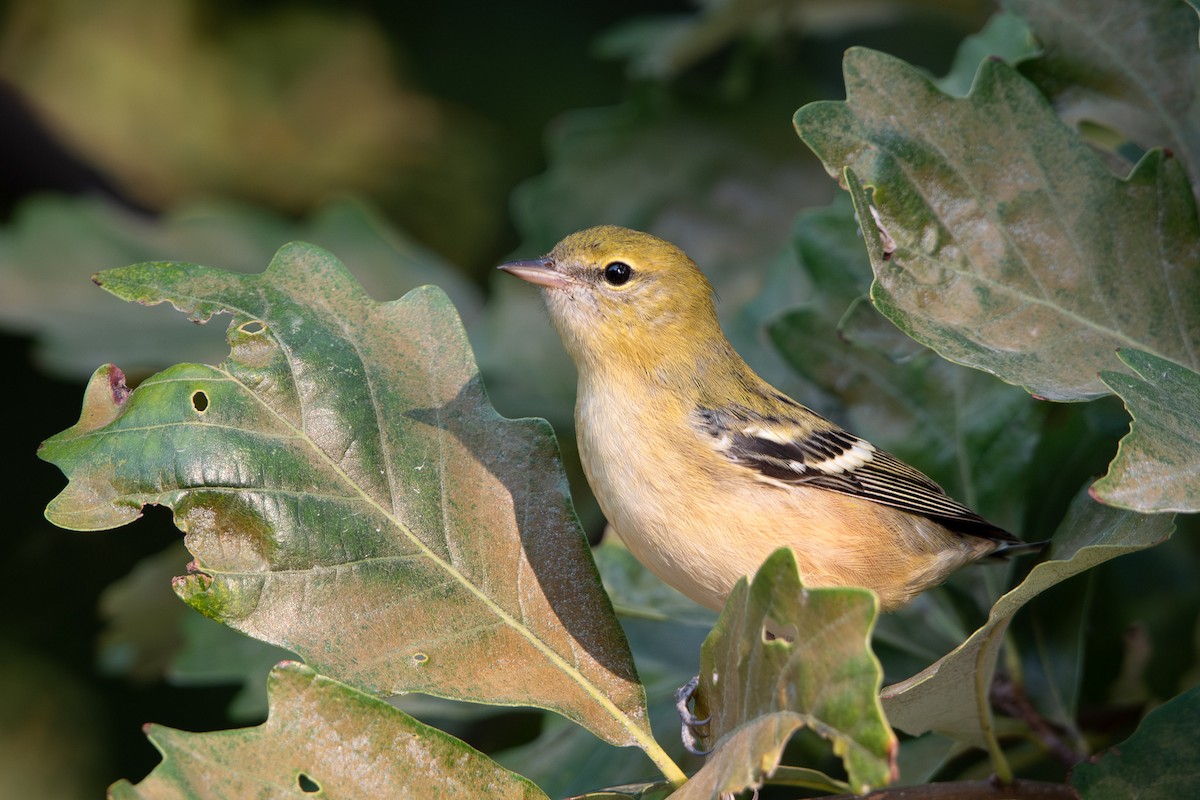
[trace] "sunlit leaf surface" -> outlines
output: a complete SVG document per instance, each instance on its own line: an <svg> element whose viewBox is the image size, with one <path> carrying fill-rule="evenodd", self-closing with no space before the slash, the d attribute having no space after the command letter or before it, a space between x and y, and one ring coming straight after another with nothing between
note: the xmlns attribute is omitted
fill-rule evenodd
<svg viewBox="0 0 1200 800"><path fill-rule="evenodd" d="M116 367L101 367L88 388L79 424L45 442L41 455L66 471L71 482L46 511L54 523L81 531L113 528L135 519L147 503L170 506L195 560L175 591L203 614L297 653L326 675L378 694L413 691L503 705L534 705L560 712L614 744L646 744L648 737L643 691L565 491L553 434L543 420L504 420L489 405L457 315L444 293L428 286L387 304L370 299L339 261L316 247L294 244L282 249L264 274L242 275L176 263L145 264L101 273L97 281L116 295L147 304L169 301L197 321L230 312L230 358L218 367L184 363L156 374L130 393Z"/></svg>

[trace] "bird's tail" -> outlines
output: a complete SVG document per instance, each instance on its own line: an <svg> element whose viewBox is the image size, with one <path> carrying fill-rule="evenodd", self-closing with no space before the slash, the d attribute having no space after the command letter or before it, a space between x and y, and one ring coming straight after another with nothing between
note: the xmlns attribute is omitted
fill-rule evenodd
<svg viewBox="0 0 1200 800"><path fill-rule="evenodd" d="M984 563L994 563L1008 560L1022 556L1041 552L1049 544L1049 540L1035 542L1026 542L1020 541L1006 542L982 559L979 560Z"/></svg>

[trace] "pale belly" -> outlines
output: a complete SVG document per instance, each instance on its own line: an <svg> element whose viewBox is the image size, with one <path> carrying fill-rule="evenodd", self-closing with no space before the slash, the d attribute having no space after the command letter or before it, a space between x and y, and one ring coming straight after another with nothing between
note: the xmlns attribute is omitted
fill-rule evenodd
<svg viewBox="0 0 1200 800"><path fill-rule="evenodd" d="M628 420L607 425L601 437L582 405L576 415L584 470L605 515L638 560L668 584L702 605L719 610L738 579L753 574L770 553L783 546L792 548L805 586L864 586L877 592L885 609L895 608L991 548L984 541L955 535L924 518L818 488L773 486L757 480L752 471L732 463L696 470L697 460L704 461L706 443L686 428L670 438L669 445L646 438L647 427Z"/></svg>

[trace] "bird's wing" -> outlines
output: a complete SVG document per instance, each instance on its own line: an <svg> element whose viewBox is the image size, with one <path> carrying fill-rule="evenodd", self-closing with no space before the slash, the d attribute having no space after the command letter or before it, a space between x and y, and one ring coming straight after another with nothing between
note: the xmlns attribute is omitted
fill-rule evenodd
<svg viewBox="0 0 1200 800"><path fill-rule="evenodd" d="M784 417L763 415L741 408L715 410L700 408L694 417L697 430L709 439L715 450L733 462L754 472L759 480L786 487L797 485L817 487L864 499L927 517L953 531L1005 542L1019 542L1013 535L994 525L945 494L941 487L922 473L888 453L818 417L822 427L815 428Z"/></svg>

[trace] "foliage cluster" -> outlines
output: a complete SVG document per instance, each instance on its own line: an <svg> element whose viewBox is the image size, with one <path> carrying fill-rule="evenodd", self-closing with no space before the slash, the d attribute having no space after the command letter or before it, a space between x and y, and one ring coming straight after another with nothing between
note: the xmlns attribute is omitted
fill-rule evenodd
<svg viewBox="0 0 1200 800"><path fill-rule="evenodd" d="M843 58L846 100L809 102L794 114L795 130L846 193L811 211L813 170L799 146L762 133L781 96L796 97L785 70L765 68L803 15L734 0L670 22L629 26L605 41L641 74L674 87L639 92L622 108L570 115L551 139L548 172L519 188L514 207L531 256L574 228L605 221L646 229L682 244L715 279L730 337L758 370L794 395L921 468L992 520L1052 545L1037 565L974 567L895 614L880 618L868 591L802 588L786 550L737 588L718 620L656 582L613 541L588 553L557 445L569 446L570 371L527 287L499 284L486 304L445 264L355 203L335 204L301 227L242 209L138 226L97 204L32 204L0 243L0 258L27 265L64 217L86 232L79 247L220 259L242 272L157 260L99 273L97 283L121 300L170 305L198 323L228 313L227 359L173 365L128 388L123 371L109 364L92 375L78 424L47 440L40 453L71 479L46 512L55 525L88 532L126 525L150 505L170 508L193 560L173 591L202 615L180 620L191 658L241 667L251 688L282 650L300 657L270 671L268 721L257 727L197 734L150 726L164 762L141 782L114 785L113 797L245 796L252 787L336 796L715 797L773 783L789 796L956 780L964 797L990 772L1021 795L1182 797L1194 791L1195 742L1178 731L1197 715L1199 660L1190 646L1200 609L1195 542L1171 533L1200 507L1200 227L1196 207L1200 150L1200 54L1196 9L1174 0L1010 2L962 46L951 72L939 81L880 51L852 47ZM446 732L495 715L496 705L549 711L530 741L485 754ZM671 691L698 670L711 754L702 764L680 750ZM731 49L717 92L696 93L694 67ZM146 333L142 367L193 345ZM119 620L142 612L131 579L112 596ZM282 236L319 242L283 246L260 274L251 255ZM766 617L796 628L795 642L762 640ZM78 347L48 342L48 359L79 360ZM504 418L498 408L542 411L551 421ZM174 574L183 558L174 550L148 572ZM754 92L739 87L746 70L761 69ZM235 260L217 253L231 240L245 245Z"/></svg>

